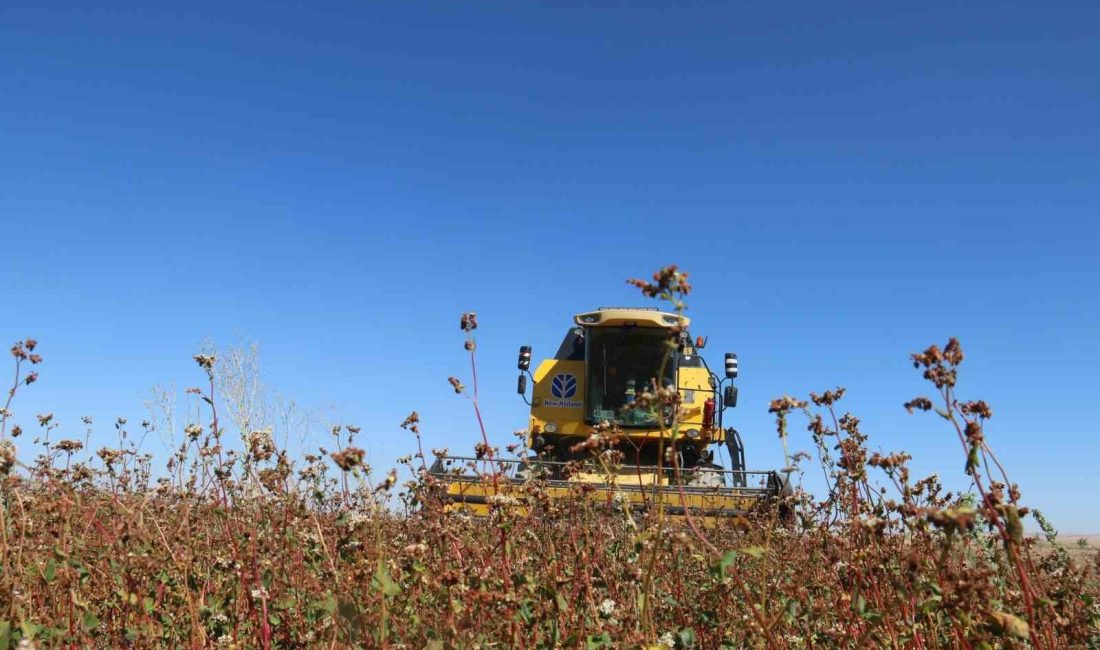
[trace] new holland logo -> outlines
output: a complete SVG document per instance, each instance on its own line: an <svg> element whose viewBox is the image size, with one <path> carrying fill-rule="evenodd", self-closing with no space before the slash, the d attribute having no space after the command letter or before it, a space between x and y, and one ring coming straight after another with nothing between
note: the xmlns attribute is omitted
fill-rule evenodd
<svg viewBox="0 0 1100 650"><path fill-rule="evenodd" d="M578 409L583 407L582 401L571 399L576 395L578 382L575 375L567 373L561 373L554 376L550 383L550 392L555 399L542 399L541 406L549 408L565 408Z"/></svg>
<svg viewBox="0 0 1100 650"><path fill-rule="evenodd" d="M577 387L577 381L575 376L571 374L563 373L555 376L552 381L551 386L551 392L554 397L561 399L571 398L575 395Z"/></svg>

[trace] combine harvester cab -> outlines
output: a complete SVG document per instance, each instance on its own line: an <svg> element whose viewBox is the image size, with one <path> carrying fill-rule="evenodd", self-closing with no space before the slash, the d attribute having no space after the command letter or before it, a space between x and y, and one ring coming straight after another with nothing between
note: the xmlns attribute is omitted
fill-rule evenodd
<svg viewBox="0 0 1100 650"><path fill-rule="evenodd" d="M642 308L603 308L578 315L553 358L543 360L531 375L531 346L520 347L518 392L531 407L527 444L533 457L513 459L442 456L435 461L429 472L446 487L450 508L486 515L495 503L527 509L529 489L537 481L539 490L553 498L574 498L581 492L596 505L642 511L660 507L672 515L739 516L789 491L784 477L773 471L746 471L743 444L736 429L722 427L723 412L737 404L737 356L726 353L723 379L713 373L699 353L705 342L701 337L693 342L687 330L690 320L677 314ZM655 386L678 392L681 416L675 421L669 407L662 410L646 403L646 393L653 394ZM728 470L714 462L722 446L728 450ZM530 400L526 397L529 377L533 385Z"/></svg>

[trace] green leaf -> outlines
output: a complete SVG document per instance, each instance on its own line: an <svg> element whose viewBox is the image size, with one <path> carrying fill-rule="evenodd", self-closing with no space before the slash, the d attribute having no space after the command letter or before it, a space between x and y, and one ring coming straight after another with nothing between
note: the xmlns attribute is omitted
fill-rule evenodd
<svg viewBox="0 0 1100 650"><path fill-rule="evenodd" d="M87 579L90 575L89 570L80 562L71 558L69 561L70 566L78 573L79 580L83 581Z"/></svg>
<svg viewBox="0 0 1100 650"><path fill-rule="evenodd" d="M919 606L921 612L926 615L931 613L936 610L942 600L941 596L937 595L933 595L922 602Z"/></svg>
<svg viewBox="0 0 1100 650"><path fill-rule="evenodd" d="M766 550L764 547L756 546L741 549L742 552L756 559L762 558L766 554Z"/></svg>
<svg viewBox="0 0 1100 650"><path fill-rule="evenodd" d="M143 600L143 608L147 614L152 614L154 610L155 604L155 599L147 595Z"/></svg>
<svg viewBox="0 0 1100 650"><path fill-rule="evenodd" d="M517 610L516 615L517 618L526 624L531 624L535 618L534 604L532 600L528 599L524 599Z"/></svg>
<svg viewBox="0 0 1100 650"><path fill-rule="evenodd" d="M401 591L401 587L393 581L387 569L384 564L380 564L372 581L372 587L376 590L381 591L384 595L392 597L398 595Z"/></svg>
<svg viewBox="0 0 1100 650"><path fill-rule="evenodd" d="M89 611L83 615L82 624L86 630L92 630L99 626L100 621L96 615L93 612Z"/></svg>
<svg viewBox="0 0 1100 650"><path fill-rule="evenodd" d="M0 648L6 649L10 647L11 641L11 623L8 621L0 621Z"/></svg>
<svg viewBox="0 0 1100 650"><path fill-rule="evenodd" d="M853 602L853 610L858 614L862 614L866 609L866 599L862 594L858 594Z"/></svg>
<svg viewBox="0 0 1100 650"><path fill-rule="evenodd" d="M55 560L51 558L47 561L46 566L44 572L45 581L48 583L53 582L56 576L57 564Z"/></svg>
<svg viewBox="0 0 1100 650"><path fill-rule="evenodd" d="M1011 540L1016 544L1022 544L1024 535L1023 526L1018 510L1014 505L1008 504L1004 509L1006 524L1006 528Z"/></svg>
<svg viewBox="0 0 1100 650"><path fill-rule="evenodd" d="M34 639L41 630L41 626L28 621L23 621L20 625L21 634L24 639Z"/></svg>
<svg viewBox="0 0 1100 650"><path fill-rule="evenodd" d="M316 602L319 608L331 615L337 610L337 599L331 592L327 592L324 598Z"/></svg>
<svg viewBox="0 0 1100 650"><path fill-rule="evenodd" d="M723 556L721 560L719 560L712 571L715 576L721 580L725 580L728 567L732 565L738 555L735 550L728 550Z"/></svg>
<svg viewBox="0 0 1100 650"><path fill-rule="evenodd" d="M979 448L976 444L971 447L967 457L967 461L963 472L970 475L975 469L979 467L980 461L979 452Z"/></svg>
<svg viewBox="0 0 1100 650"><path fill-rule="evenodd" d="M686 648L690 648L695 647L696 641L696 637L693 628L683 628L676 635L679 647Z"/></svg>

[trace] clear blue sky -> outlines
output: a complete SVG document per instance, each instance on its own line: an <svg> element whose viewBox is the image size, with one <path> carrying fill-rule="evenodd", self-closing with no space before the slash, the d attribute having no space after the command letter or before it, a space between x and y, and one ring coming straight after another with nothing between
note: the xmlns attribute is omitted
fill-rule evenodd
<svg viewBox="0 0 1100 650"><path fill-rule="evenodd" d="M907 416L900 403L926 390L906 355L955 334L967 351L962 393L990 401L996 413L987 434L1031 502L1067 531L1100 531L1100 486L1096 484L1100 241L1100 11L1094 3L263 3L115 4L109 9L41 2L4 4L0 11L0 215L3 229L0 340L37 336L47 363L15 409L26 428L35 412L54 411L69 435L80 433L79 415L95 415L99 440L109 442L113 417L143 418L142 392L156 383L196 384L201 376L190 358L206 336L225 344L244 334L261 342L266 380L276 389L337 419L363 425L376 466L413 448L398 424L413 408L421 412L429 445L468 449L477 429L468 404L451 393L446 376L467 377L458 313L477 309L485 415L498 442L525 423L525 407L513 393L517 345L552 354L573 313L638 298L623 280L674 262L691 271L696 287L689 310L713 357L732 349L742 357L741 404L735 415L754 467L783 464L766 404L773 397L844 385L876 448L911 450L915 468L961 484L962 458L953 435L932 417Z"/></svg>

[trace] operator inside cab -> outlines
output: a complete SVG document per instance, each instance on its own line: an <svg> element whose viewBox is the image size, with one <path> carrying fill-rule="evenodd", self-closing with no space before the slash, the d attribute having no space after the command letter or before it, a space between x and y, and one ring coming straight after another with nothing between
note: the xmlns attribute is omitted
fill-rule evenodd
<svg viewBox="0 0 1100 650"><path fill-rule="evenodd" d="M586 343L587 401L587 419L590 423L607 422L625 427L641 428L658 426L658 417L647 408L633 408L637 395L651 388L658 376L662 375L660 385L675 385L675 360L666 358L667 330L660 327L598 327L589 330Z"/></svg>

